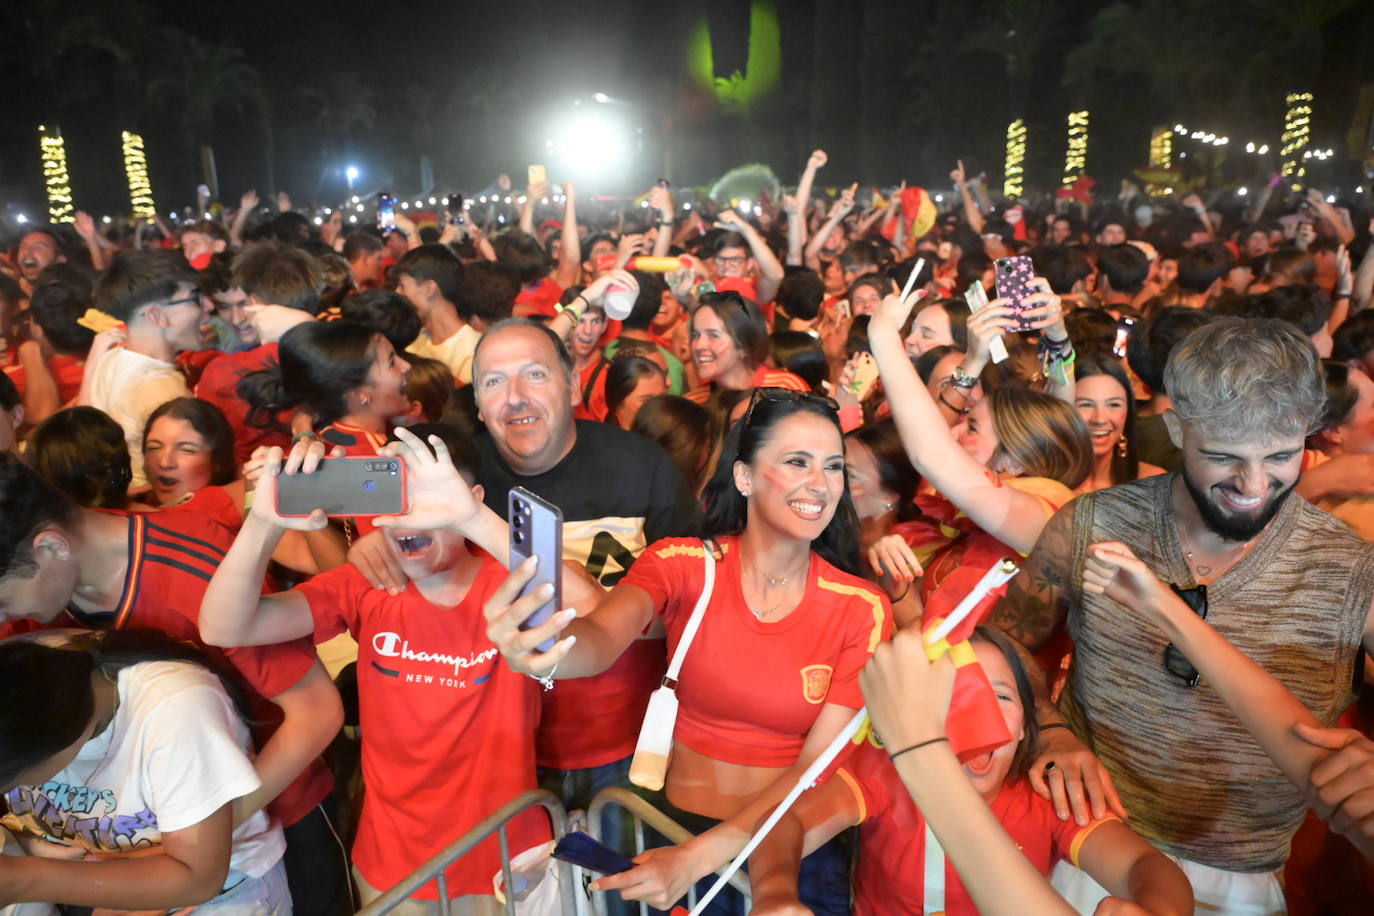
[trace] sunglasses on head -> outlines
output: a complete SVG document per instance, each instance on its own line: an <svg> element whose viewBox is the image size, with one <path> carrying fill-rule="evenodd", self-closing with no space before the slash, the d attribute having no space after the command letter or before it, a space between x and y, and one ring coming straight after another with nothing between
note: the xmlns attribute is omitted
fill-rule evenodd
<svg viewBox="0 0 1374 916"><path fill-rule="evenodd" d="M761 387L753 389L748 408L743 417L743 423L746 427L750 425L756 407L762 402L807 402L819 404L834 412L838 415L839 407L836 401L826 396L780 387Z"/></svg>
<svg viewBox="0 0 1374 916"><path fill-rule="evenodd" d="M1171 643L1165 648L1163 662L1166 672L1182 681L1189 688L1197 688L1201 679L1200 673L1184 654ZM1173 584L1170 587L1199 618L1205 620L1208 612L1207 589L1205 585L1197 585L1186 589Z"/></svg>

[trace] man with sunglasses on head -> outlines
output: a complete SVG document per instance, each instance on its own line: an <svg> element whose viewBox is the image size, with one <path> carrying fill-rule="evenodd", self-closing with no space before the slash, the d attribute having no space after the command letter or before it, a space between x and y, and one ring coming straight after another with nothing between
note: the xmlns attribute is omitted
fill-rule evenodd
<svg viewBox="0 0 1374 916"><path fill-rule="evenodd" d="M179 350L201 350L203 343L201 327L210 307L199 291L196 275L179 255L153 251L132 251L119 254L102 276L94 294L93 306L125 324L123 346L114 348L87 363L88 384L84 385L85 402L108 414L123 428L130 452L133 472L131 493L148 488L143 466L142 437L149 415L164 402L190 394L187 383L174 361Z"/></svg>
<svg viewBox="0 0 1374 916"><path fill-rule="evenodd" d="M1089 544L1121 542L1227 640L1284 684L1327 729L1350 703L1362 673L1362 648L1374 647L1374 547L1293 492L1303 468L1305 437L1320 424L1326 394L1317 353L1301 331L1282 321L1224 317L1192 332L1170 355L1164 376L1173 405L1165 415L1170 437L1183 454L1182 470L1082 496L1054 515L997 612L997 622L1031 648L1040 648L1064 623L1075 644L1068 680L1057 711L1046 703L1037 712L1045 737L1030 777L1039 790L1052 796L1061 817L1129 811L1131 827L1179 861L1194 887L1200 913L1285 913L1279 875L1308 803L1185 656L1149 620L1082 586ZM1057 869L1054 884L1084 913L1106 893L1074 868ZM1318 812L1329 816L1342 799L1324 798ZM1369 791L1351 784L1343 797Z"/></svg>

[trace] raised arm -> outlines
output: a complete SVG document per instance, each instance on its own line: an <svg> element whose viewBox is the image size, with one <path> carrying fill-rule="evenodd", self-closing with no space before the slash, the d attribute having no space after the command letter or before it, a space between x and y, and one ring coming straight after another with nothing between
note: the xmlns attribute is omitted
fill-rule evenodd
<svg viewBox="0 0 1374 916"><path fill-rule="evenodd" d="M576 185L571 181L562 183L562 190L564 197L564 208L559 261L554 273L554 279L562 288L566 289L578 283L581 272L581 241L578 231L576 209Z"/></svg>
<svg viewBox="0 0 1374 916"><path fill-rule="evenodd" d="M784 268L757 230L748 222L732 210L726 210L719 215L717 222L718 226L737 232L743 236L758 267L760 275L757 282L757 299L760 304L771 302L775 297L784 274Z"/></svg>
<svg viewBox="0 0 1374 916"><path fill-rule="evenodd" d="M101 238L92 217L84 211L77 211L74 216L73 227L85 244L89 253L94 270L101 271L108 265L104 248L101 244Z"/></svg>
<svg viewBox="0 0 1374 916"><path fill-rule="evenodd" d="M657 257L667 256L672 246L675 222L675 211L671 194L668 189L660 185L655 185L649 192L648 198L650 209L657 214L657 233L651 255Z"/></svg>
<svg viewBox="0 0 1374 916"><path fill-rule="evenodd" d="M259 204L259 198L256 190L250 189L242 195L239 208L229 229L230 243L236 248L243 247L243 232L251 212ZM326 239L326 244L330 240Z"/></svg>
<svg viewBox="0 0 1374 916"><path fill-rule="evenodd" d="M987 470L961 448L907 356L899 333L917 298L910 295L906 301L890 294L870 319L869 340L900 436L914 467L946 498L965 512L978 526L1023 554L1030 553L1047 520L1042 501L1013 487L999 486L988 477Z"/></svg>
<svg viewBox="0 0 1374 916"><path fill-rule="evenodd" d="M853 208L858 183L856 182L842 192L832 207L828 218L807 243L804 252L805 265L819 272L819 256L827 239Z"/></svg>

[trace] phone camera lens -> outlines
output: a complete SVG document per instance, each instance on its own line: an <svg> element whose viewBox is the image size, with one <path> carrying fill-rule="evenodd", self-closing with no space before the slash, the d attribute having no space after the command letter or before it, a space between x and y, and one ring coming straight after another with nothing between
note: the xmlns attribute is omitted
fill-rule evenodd
<svg viewBox="0 0 1374 916"><path fill-rule="evenodd" d="M513 526L516 528L521 528L524 522L523 518L518 513L513 519Z"/></svg>
<svg viewBox="0 0 1374 916"><path fill-rule="evenodd" d="M398 464L395 460L389 463L389 470L396 471L398 468Z"/></svg>
<svg viewBox="0 0 1374 916"><path fill-rule="evenodd" d="M513 535L513 539L516 544L521 544L524 540L524 536L522 532L516 531Z"/></svg>

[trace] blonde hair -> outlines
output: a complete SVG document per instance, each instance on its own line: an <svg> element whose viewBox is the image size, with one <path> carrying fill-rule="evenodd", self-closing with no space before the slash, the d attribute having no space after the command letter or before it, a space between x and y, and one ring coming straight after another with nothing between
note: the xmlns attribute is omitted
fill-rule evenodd
<svg viewBox="0 0 1374 916"><path fill-rule="evenodd" d="M1024 388L1006 387L989 392L987 396L994 429L999 443L989 462L991 468L1003 461L1015 462L1026 476L1054 479L1072 490L1080 485L1094 469L1094 456L1090 436L1082 418L1074 407L1050 395Z"/></svg>

